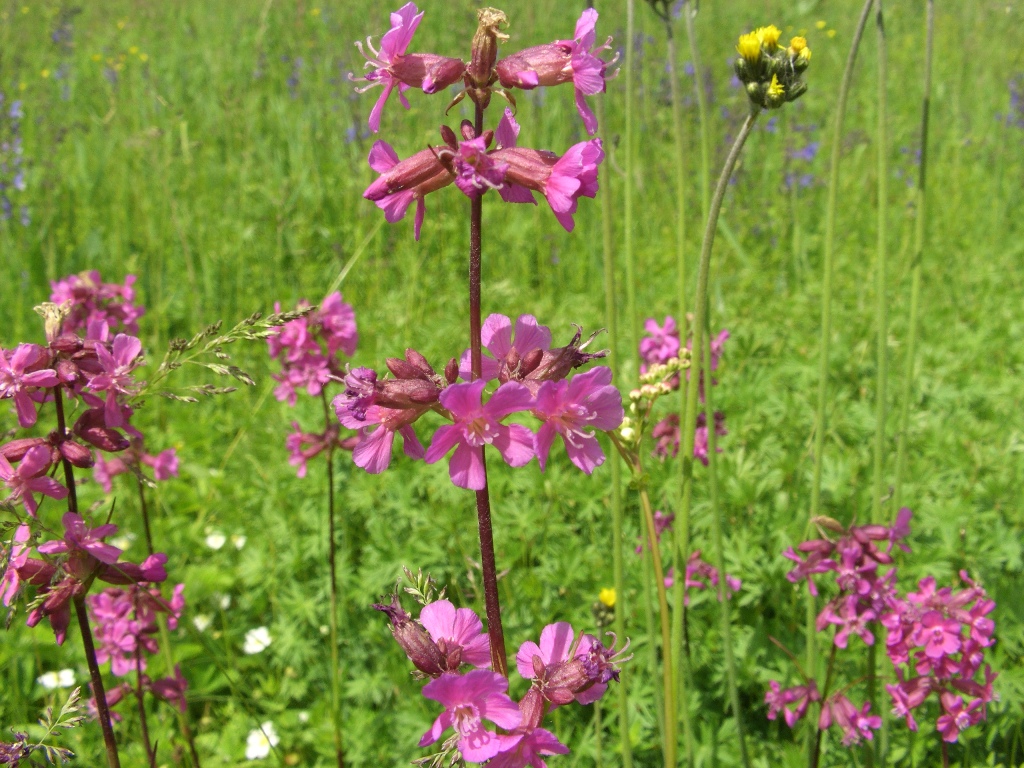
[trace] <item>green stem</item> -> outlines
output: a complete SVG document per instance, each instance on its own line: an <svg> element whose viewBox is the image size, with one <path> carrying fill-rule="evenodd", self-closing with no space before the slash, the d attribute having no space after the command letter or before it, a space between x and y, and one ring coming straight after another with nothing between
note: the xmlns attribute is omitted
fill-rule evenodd
<svg viewBox="0 0 1024 768"><path fill-rule="evenodd" d="M916 198L915 238L911 274L911 293L908 324L907 352L900 404L894 500L894 508L899 509L902 503L903 480L906 468L909 407L913 392L922 260L925 241L925 197L932 60L934 32L934 0L927 0L926 25L926 45L924 70L924 91L922 107L920 161Z"/></svg>
<svg viewBox="0 0 1024 768"><path fill-rule="evenodd" d="M666 716L664 695L653 682L658 679L659 658L656 638L657 634L654 606L654 582L655 578L651 551L645 543L641 554L642 560L643 593L646 630L648 641L648 670L652 683L657 727L662 739L662 749L665 750L666 726ZM666 649L664 658L668 659L668 649Z"/></svg>
<svg viewBox="0 0 1024 768"><path fill-rule="evenodd" d="M821 322L817 399L814 428L812 484L810 507L807 531L810 532L814 519L821 513L821 481L824 444L831 325L832 277L835 246L835 227L838 191L838 173L842 147L843 125L857 54L874 0L865 1L851 44L839 90L833 129L824 241ZM806 671L813 679L817 669L816 622L816 599L808 592L805 621L805 629L807 652ZM808 731L807 747L809 756L817 754L813 732ZM812 705L810 713L812 723L817 715L817 706Z"/></svg>
<svg viewBox="0 0 1024 768"><path fill-rule="evenodd" d="M739 700L736 669L731 633L731 624L725 565L721 513L718 497L717 478L717 436L715 430L715 418L712 399L713 384L710 369L711 354L709 312L706 312L703 322L695 316L695 325L702 322L706 325L708 343L702 350L708 362L702 368L705 397L705 413L707 436L708 481L715 563L718 573L718 597L721 631L725 656L729 699L736 723L736 730L742 763L746 768L750 768L750 762L745 743L742 712Z"/></svg>
<svg viewBox="0 0 1024 768"><path fill-rule="evenodd" d="M878 114L876 143L877 147L877 245L876 268L876 307L877 343L876 429L874 443L874 473L872 508L872 523L882 523L883 476L885 445L886 399L887 389L887 346L888 324L887 287L887 240L888 186L887 142L886 46L882 0L877 0L876 24L878 36L877 64L878 72L877 110Z"/></svg>
<svg viewBox="0 0 1024 768"><path fill-rule="evenodd" d="M624 132L623 140L625 156L624 164L625 182L623 194L624 204L623 216L625 272L629 340L630 348L630 361L636 355L639 341L639 323L637 310L635 253L633 240L634 218L634 186L635 158L633 132L634 90L634 0L626 0L627 22L623 75L625 79Z"/></svg>
<svg viewBox="0 0 1024 768"><path fill-rule="evenodd" d="M601 701L599 700L594 703L594 723L595 745L595 768L603 768L603 743L602 720L602 712Z"/></svg>
<svg viewBox="0 0 1024 768"><path fill-rule="evenodd" d="M691 55L700 130L701 158L702 163L701 174L701 187L702 217L706 219L710 201L710 130L711 122L709 116L706 93L704 88L703 71L698 50L694 26L694 20L698 11L697 5L689 0L684 0L682 12Z"/></svg>
<svg viewBox="0 0 1024 768"><path fill-rule="evenodd" d="M344 768L344 756L341 721L340 687L341 689L339 650L337 574L334 473L333 459L334 449L333 443L325 452L327 468L328 500L328 546L330 587L329 591L331 668L330 672L331 688L331 708L333 737L338 768ZM332 416L326 393L322 389L321 394L325 420L325 430L332 425Z"/></svg>
<svg viewBox="0 0 1024 768"><path fill-rule="evenodd" d="M621 376L617 343L619 339L618 328L614 250L614 241L612 228L615 212L610 190L606 189L601 196L602 214L602 235L606 325L610 336L610 350L609 361L614 373ZM625 638L625 607L622 488L621 463L616 456L611 461L611 479L613 586L616 596L614 615L614 630L619 638ZM628 676L623 674L618 689L619 734L622 766L632 768L632 755L629 732ZM597 102L598 124L605 124L604 100L600 98Z"/></svg>

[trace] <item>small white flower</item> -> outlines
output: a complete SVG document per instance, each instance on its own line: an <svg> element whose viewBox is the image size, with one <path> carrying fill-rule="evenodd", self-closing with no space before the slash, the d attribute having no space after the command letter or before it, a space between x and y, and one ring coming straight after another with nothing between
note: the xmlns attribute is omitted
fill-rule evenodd
<svg viewBox="0 0 1024 768"><path fill-rule="evenodd" d="M225 595L221 597L219 604L221 609L226 611L231 607L232 600L230 595Z"/></svg>
<svg viewBox="0 0 1024 768"><path fill-rule="evenodd" d="M72 669L63 669L58 672L47 672L40 676L37 681L40 685L48 690L53 690L59 688L69 688L75 685L75 675Z"/></svg>
<svg viewBox="0 0 1024 768"><path fill-rule="evenodd" d="M279 742L279 738L274 727L272 722L268 721L261 724L261 727L250 732L247 737L246 758L250 760L254 760L267 757L270 753L272 747L276 746Z"/></svg>
<svg viewBox="0 0 1024 768"><path fill-rule="evenodd" d="M259 653L269 647L272 642L272 638L265 625L246 632L243 650L248 655Z"/></svg>
<svg viewBox="0 0 1024 768"><path fill-rule="evenodd" d="M304 723L308 723L310 716L308 711L300 711L298 714L298 718L299 722Z"/></svg>
<svg viewBox="0 0 1024 768"><path fill-rule="evenodd" d="M212 622L212 617L206 614L197 614L193 619L193 623L198 632L205 632Z"/></svg>
<svg viewBox="0 0 1024 768"><path fill-rule="evenodd" d="M111 539L109 543L123 551L127 550L131 545L135 538L135 535L129 532L123 534Z"/></svg>
<svg viewBox="0 0 1024 768"><path fill-rule="evenodd" d="M320 634L324 636L328 635L330 631L328 626L326 625L321 625L319 628Z"/></svg>
<svg viewBox="0 0 1024 768"><path fill-rule="evenodd" d="M232 543L235 547L237 551L243 549L247 541L247 537L243 535L232 535L231 538Z"/></svg>
<svg viewBox="0 0 1024 768"><path fill-rule="evenodd" d="M208 547L214 550L218 550L223 547L227 540L226 535L216 531L206 536L205 542Z"/></svg>

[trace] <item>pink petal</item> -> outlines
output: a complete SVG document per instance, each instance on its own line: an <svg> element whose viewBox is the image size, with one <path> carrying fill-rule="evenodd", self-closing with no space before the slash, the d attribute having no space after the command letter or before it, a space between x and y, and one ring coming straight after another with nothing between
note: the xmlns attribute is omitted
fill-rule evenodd
<svg viewBox="0 0 1024 768"><path fill-rule="evenodd" d="M353 460L355 464L372 474L378 474L387 469L390 463L394 436L394 432L382 426L371 432L365 433L362 439L353 450Z"/></svg>
<svg viewBox="0 0 1024 768"><path fill-rule="evenodd" d="M534 434L524 426L515 424L509 426L507 432L503 431L493 441L494 447L499 451L506 463L513 467L521 467L529 463L535 455L534 448Z"/></svg>
<svg viewBox="0 0 1024 768"><path fill-rule="evenodd" d="M483 408L484 413L491 418L498 421L513 413L530 410L533 405L533 397L528 388L519 382L510 381L501 385L491 397Z"/></svg>
<svg viewBox="0 0 1024 768"><path fill-rule="evenodd" d="M481 405L481 398L483 390L487 382L481 379L470 383L454 384L447 387L442 391L439 397L441 404L450 411L458 419L471 419L483 414L484 409Z"/></svg>
<svg viewBox="0 0 1024 768"><path fill-rule="evenodd" d="M382 174L389 170L400 161L397 154L390 144L382 140L377 140L371 148L368 158L369 165L375 171Z"/></svg>
<svg viewBox="0 0 1024 768"><path fill-rule="evenodd" d="M454 628L456 616L456 610L449 600L439 600L424 606L420 614L420 621L435 642L444 639L450 639L455 638Z"/></svg>
<svg viewBox="0 0 1024 768"><path fill-rule="evenodd" d="M427 464L435 463L445 456L450 451L452 447L461 442L462 438L462 432L459 427L452 425L443 425L435 432L430 446L425 453L424 459Z"/></svg>
<svg viewBox="0 0 1024 768"><path fill-rule="evenodd" d="M516 657L516 665L520 675L525 679L534 679L535 673L532 661L535 655L543 660L544 656L539 646L532 641L526 641L520 647Z"/></svg>
<svg viewBox="0 0 1024 768"><path fill-rule="evenodd" d="M509 317L496 313L488 316L481 327L481 343L497 359L503 359L512 347L512 324Z"/></svg>
<svg viewBox="0 0 1024 768"><path fill-rule="evenodd" d="M515 326L515 346L520 355L524 356L532 350L539 348L546 351L551 347L551 332L549 328L539 324L535 316L527 314L518 316Z"/></svg>
<svg viewBox="0 0 1024 768"><path fill-rule="evenodd" d="M451 481L458 487L474 490L482 490L485 486L485 476L482 453L482 447L472 447L461 441L450 461L449 470Z"/></svg>
<svg viewBox="0 0 1024 768"><path fill-rule="evenodd" d="M536 454L542 471L544 471L551 446L557 431L551 422L545 422L536 434L534 438L534 450Z"/></svg>
<svg viewBox="0 0 1024 768"><path fill-rule="evenodd" d="M541 656L546 666L561 662L568 659L574 637L574 633L570 624L566 622L557 622L546 626L542 631L540 641Z"/></svg>

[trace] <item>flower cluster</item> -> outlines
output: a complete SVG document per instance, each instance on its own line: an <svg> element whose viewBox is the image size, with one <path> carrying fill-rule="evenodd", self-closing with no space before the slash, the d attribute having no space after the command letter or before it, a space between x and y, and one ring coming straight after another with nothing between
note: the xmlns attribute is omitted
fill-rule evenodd
<svg viewBox="0 0 1024 768"><path fill-rule="evenodd" d="M819 594L811 576L832 572L838 593L824 606L817 619L818 631L835 626L833 644L845 650L853 634L869 645L875 644L878 624L886 629L886 652L894 667L897 683L885 686L893 701L893 714L904 718L911 731L919 728L913 713L935 692L942 712L935 724L944 741L955 742L963 729L985 718L987 704L996 698L991 685L996 677L986 665L981 683L976 680L983 667L985 649L993 644L994 623L988 616L996 607L982 588L961 573L967 589L937 588L933 577L920 580L917 591L900 597L895 566L881 574L879 568L893 564L892 549L911 550L905 541L909 534L912 512L902 507L891 527L876 525L852 526L846 529L830 518L818 518L818 525L839 537L810 540L783 554L797 565L786 576L792 582L807 580L811 594ZM822 731L835 722L844 732L844 745L871 738L871 730L881 726L881 718L868 715L868 703L859 709L840 691L824 698L818 726ZM804 684L784 690L773 680L765 698L771 720L782 712L790 728L805 715L810 702L823 700L813 679Z"/></svg>
<svg viewBox="0 0 1024 768"><path fill-rule="evenodd" d="M459 383L458 377L470 378L468 351L462 357L461 367L453 357L440 375L418 351L408 349L404 359L389 358L386 365L394 378L382 379L370 368L356 368L346 376L347 390L332 401L341 424L361 432L353 453L355 463L369 472L381 473L389 466L395 433L401 434L407 456L435 464L455 449L449 463L450 478L456 486L477 490L484 487L483 448L491 444L511 467L524 466L536 457L544 470L555 438L560 436L572 463L588 475L606 459L593 432L615 429L622 420L623 412L620 394L611 383L611 369L601 366L567 379L572 370L606 354L583 352L594 336L582 343L579 329L566 347L551 348L551 332L531 315L520 315L515 324L505 315L491 314L483 324L480 340L492 357L483 359L481 379ZM437 429L425 451L411 425L430 410L452 422ZM515 413L530 414L542 423L536 434L521 424L505 424L506 419ZM496 381L498 387L484 398Z"/></svg>
<svg viewBox="0 0 1024 768"><path fill-rule="evenodd" d="M312 396L327 399L327 389L331 383L343 381L346 374L339 354L349 357L355 354L358 338L355 314L351 305L343 301L340 292L332 292L314 309L304 300L297 305L301 316L286 323L267 339L270 356L280 362L282 371L272 377L278 382L274 397L294 407L300 389ZM352 438L342 438L337 423L326 423L321 432L305 432L297 421L292 423L293 431L286 439L290 465L297 467L297 476L305 477L309 460L324 452L336 448L351 449L355 442ZM274 310L280 312L279 302Z"/></svg>
<svg viewBox="0 0 1024 768"><path fill-rule="evenodd" d="M453 184L472 199L495 189L506 203L535 203L534 191L544 196L561 226L571 232L579 197L595 197L598 188L597 167L605 159L600 138L573 145L564 155L517 146L520 127L507 107L496 128L478 134L472 123L464 121L459 136L447 126L441 126L442 144L421 150L403 161L387 141L375 142L367 161L380 176L363 194L384 211L387 222L401 221L412 202L416 203L414 234L418 240L425 213L425 195ZM465 88L452 104L467 95L483 110L494 91L515 105L510 89L526 89L572 82L576 93L576 104L588 133L594 135L598 123L583 96L604 92L610 62L597 55L610 48L610 40L597 47L595 30L598 14L592 8L585 11L577 23L574 38L527 49L496 61L498 41L507 37L498 30L507 23L504 14L494 9L481 9L470 63L433 54L408 53L412 37L423 16L412 2L391 15L392 28L382 37L379 51L367 40L367 65L369 72L361 79L369 83L360 92L379 85L384 89L370 115L370 129L378 131L382 107L395 88L407 108L404 92L415 87L431 95L463 80Z"/></svg>
<svg viewBox="0 0 1024 768"><path fill-rule="evenodd" d="M806 92L808 85L801 79L811 60L811 51L804 37L793 37L788 47L779 46L781 31L772 24L740 36L737 47L738 57L735 61L735 73L744 86L754 108L777 109L787 102L794 101Z"/></svg>
<svg viewBox="0 0 1024 768"><path fill-rule="evenodd" d="M57 304L70 303L70 311L61 330L65 333L78 334L84 333L86 338L107 341L111 333L123 332L134 335L139 334L138 319L145 314L145 307L135 303L134 283L138 280L135 275L127 274L123 284L103 282L99 271L93 270L73 275L51 283L51 301Z"/></svg>
<svg viewBox="0 0 1024 768"><path fill-rule="evenodd" d="M457 736L444 745L466 761L504 768L546 765L542 757L570 751L549 731L541 727L547 712L569 703L590 704L601 698L611 680L618 680L619 666L630 658L623 650L604 646L595 636L584 634L577 639L571 626L564 621L546 626L541 634L539 644L532 641L523 642L516 656L516 666L521 676L530 682L530 688L517 705L508 695L508 679L490 669L489 643L479 618L471 609L456 608L446 599L425 604L417 621L402 608L396 594L389 603L373 605L390 617L392 634L420 673L432 679L423 689L424 696L441 704L445 708L419 741L420 747L434 744L451 727ZM485 726L488 721L506 732L500 733Z"/></svg>
<svg viewBox="0 0 1024 768"><path fill-rule="evenodd" d="M909 728L916 731L917 724L913 714L934 692L938 696L941 712L935 724L944 741L956 742L961 731L985 718L987 704L995 699L992 684L996 677L988 666L984 667L983 682L976 681L984 660L984 650L993 644L994 622L988 617L996 606L982 587L974 583L963 570L959 575L966 585L965 589L937 588L934 577L926 577L919 582L917 590L893 602L892 610L880 620L887 631L886 652L896 668L898 683L885 686L893 701L893 714L904 718Z"/></svg>
<svg viewBox="0 0 1024 768"><path fill-rule="evenodd" d="M112 492L112 480L115 476L128 473L138 474L143 466L151 468L154 481L162 481L179 475L179 460L175 448L169 448L154 455L145 451L143 437L133 429L129 442L129 447L115 457L106 458L101 454L96 455L93 470L93 477L104 489L106 493Z"/></svg>

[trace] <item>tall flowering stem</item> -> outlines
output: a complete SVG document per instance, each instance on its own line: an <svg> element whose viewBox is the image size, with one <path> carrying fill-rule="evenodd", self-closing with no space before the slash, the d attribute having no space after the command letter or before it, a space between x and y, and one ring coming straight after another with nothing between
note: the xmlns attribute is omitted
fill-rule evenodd
<svg viewBox="0 0 1024 768"><path fill-rule="evenodd" d="M508 678L507 660L498 591L489 492L486 476L486 457L482 453L481 458L485 486L475 492L486 612L492 663L492 669ZM470 344L472 380L481 378L481 334L482 194L471 198L469 274L470 328ZM478 101L475 105L474 134L477 138L483 134L483 108Z"/></svg>
<svg viewBox="0 0 1024 768"><path fill-rule="evenodd" d="M615 213L610 192L606 191L602 196L602 240L606 322L611 340L609 358L612 370L616 372L620 371L617 340L618 332L617 300L614 255L614 240L612 228ZM611 480L613 585L616 596L614 624L616 634L620 637L625 637L625 605L623 533L622 469L619 460L611 460ZM632 752L629 734L628 688L624 680L618 688L619 727L621 764L626 768L632 768ZM604 124L604 99L597 102L598 122Z"/></svg>
<svg viewBox="0 0 1024 768"><path fill-rule="evenodd" d="M915 205L915 230L911 274L911 288L906 349L906 360L900 402L894 500L897 509L901 506L907 454L907 439L910 401L913 395L921 278L921 266L925 243L925 202L929 117L934 31L934 0L928 0L926 8L925 33L926 42L924 68L924 87L920 135L920 159Z"/></svg>
<svg viewBox="0 0 1024 768"><path fill-rule="evenodd" d="M823 264L821 322L817 402L815 414L811 498L807 530L811 531L812 521L821 514L821 480L823 461L825 426L825 412L828 390L828 367L831 333L832 276L835 246L835 226L838 190L838 175L842 146L843 125L857 54L874 0L865 0L852 41L839 91L835 114L830 162L829 185L826 212ZM808 593L805 623L807 654L805 665L807 674L813 678L817 671L816 618L816 598ZM813 740L809 735L807 745L809 754L814 754Z"/></svg>
<svg viewBox="0 0 1024 768"><path fill-rule="evenodd" d="M98 663L84 595L88 592L88 584L82 591L72 599L81 636L95 700L109 767L120 768L119 754L103 682ZM67 501L69 513L78 514L78 509L73 467L67 457L62 454L61 459L68 491ZM53 388L58 434L63 439L68 438L61 389L61 385Z"/></svg>
<svg viewBox="0 0 1024 768"><path fill-rule="evenodd" d="M634 161L635 157L633 132L635 60L634 47L634 0L626 0L627 23L623 75L625 79L624 130L623 140L625 156L624 164L625 182L623 192L623 249L625 264L626 294L629 348L635 350L639 342L639 320L636 301L636 277L635 252L633 239L634 213Z"/></svg>
<svg viewBox="0 0 1024 768"><path fill-rule="evenodd" d="M683 0L681 11L690 50L699 122L701 153L701 190L702 214L706 217L710 199L710 127L711 123L708 111L707 96L704 86L703 71L698 50L694 22L698 10L697 3L692 0Z"/></svg>

